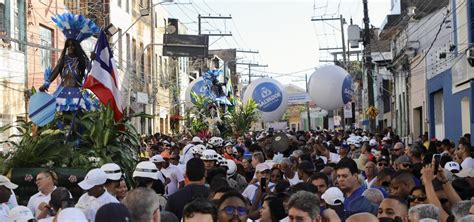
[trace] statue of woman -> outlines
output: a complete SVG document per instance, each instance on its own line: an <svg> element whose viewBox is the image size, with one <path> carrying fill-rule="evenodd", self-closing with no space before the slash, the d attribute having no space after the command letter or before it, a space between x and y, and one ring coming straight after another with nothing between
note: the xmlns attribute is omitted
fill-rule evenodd
<svg viewBox="0 0 474 222"><path fill-rule="evenodd" d="M84 110L90 110L98 107L98 101L92 99L87 91L81 91L81 89L89 63L89 59L79 43L99 31L98 27L90 20L82 16L69 13L64 13L64 14L53 17L53 21L57 24L64 34L67 39L58 62L51 74L45 77L44 84L38 89L41 91L47 91L51 82L55 80L59 75L61 78L61 82L56 90L53 94L56 98L57 106L57 110L61 112L66 111L75 111L81 108Z"/></svg>

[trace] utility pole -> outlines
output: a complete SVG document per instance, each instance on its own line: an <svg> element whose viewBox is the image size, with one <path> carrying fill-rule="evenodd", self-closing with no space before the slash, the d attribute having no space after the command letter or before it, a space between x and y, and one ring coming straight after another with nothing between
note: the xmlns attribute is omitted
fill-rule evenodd
<svg viewBox="0 0 474 222"><path fill-rule="evenodd" d="M374 98L373 80L372 73L372 61L370 45L371 32L370 27L370 22L368 14L368 0L363 0L364 17L363 22L364 20L364 42L363 40L364 48L364 60L366 71L366 75L368 87L368 99L369 107L375 105ZM369 117L369 128L370 132L374 133L375 129L375 119L373 119Z"/></svg>
<svg viewBox="0 0 474 222"><path fill-rule="evenodd" d="M236 63L236 65L247 65L249 70L248 79L249 77L249 85L251 82L251 77L264 77L262 76L255 76L251 74L251 67L268 67L268 65L263 65L256 63Z"/></svg>
<svg viewBox="0 0 474 222"><path fill-rule="evenodd" d="M311 120L310 113L309 102L306 102L307 117L308 119L308 131L312 130L311 129ZM308 83L309 85L308 81L307 74L305 74L305 82L306 90L307 94L309 92L308 87Z"/></svg>
<svg viewBox="0 0 474 222"><path fill-rule="evenodd" d="M200 35L202 34L201 23L202 19L232 19L232 17L230 16L201 16L199 13L198 18L198 35ZM232 33L208 33L203 35L214 36L232 36Z"/></svg>
<svg viewBox="0 0 474 222"><path fill-rule="evenodd" d="M342 61L343 59L342 67L347 70L347 65L346 54L347 56L346 48L345 44L346 44L345 40L344 29L345 20L341 14L339 18L329 17L331 18L322 18L324 17L318 18L312 18L311 21L324 21L322 22L329 21L340 20L341 33L342 47L340 48L336 47L332 47L320 48L320 50L328 51L333 50L342 50ZM344 106L339 110L342 110L341 115L340 113L341 119L341 125L343 129L345 126ZM334 54L334 63L338 62L337 61L337 53ZM319 62L327 62L325 61L319 60L321 61Z"/></svg>

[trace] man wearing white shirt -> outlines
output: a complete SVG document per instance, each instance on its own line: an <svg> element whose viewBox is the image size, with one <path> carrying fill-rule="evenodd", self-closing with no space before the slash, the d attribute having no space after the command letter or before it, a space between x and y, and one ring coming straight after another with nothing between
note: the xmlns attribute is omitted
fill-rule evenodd
<svg viewBox="0 0 474 222"><path fill-rule="evenodd" d="M462 160L461 165L462 169L474 168L474 160L471 156L471 146L468 142L461 140L459 143L459 148L457 152L458 157Z"/></svg>
<svg viewBox="0 0 474 222"><path fill-rule="evenodd" d="M42 219L44 216L40 214L48 204L51 198L51 194L56 188L55 184L57 181L57 177L55 173L51 171L44 171L37 174L36 179L36 184L39 192L30 197L27 206L35 216L38 219Z"/></svg>
<svg viewBox="0 0 474 222"><path fill-rule="evenodd" d="M8 200L9 200L11 195L12 195L12 191L11 190L15 189L19 186L15 184L10 182L10 180L6 177L2 175L0 175L0 221L8 221L8 218L10 210L7 204Z"/></svg>
<svg viewBox="0 0 474 222"><path fill-rule="evenodd" d="M243 196L249 200L252 205L257 204L256 201L256 192L259 187L259 184L262 178L266 178L267 182L269 181L270 177L270 168L267 164L263 163L261 163L256 166L256 178L258 182L254 184L249 184L242 193ZM270 181L268 185L270 189L272 189L274 185Z"/></svg>
<svg viewBox="0 0 474 222"><path fill-rule="evenodd" d="M165 190L165 194L168 196L174 193L179 189L183 187L184 187L184 178L183 174L180 169L176 166L172 164L170 164L170 155L166 153L162 153L161 155L164 159L163 166L160 170L163 174L165 177L169 179L169 183L166 186Z"/></svg>
<svg viewBox="0 0 474 222"><path fill-rule="evenodd" d="M284 178L289 181L290 185L292 186L298 183L302 182L299 178L297 172L293 170L293 165L289 159L287 158L283 158L280 162L280 168L284 174Z"/></svg>
<svg viewBox="0 0 474 222"><path fill-rule="evenodd" d="M78 184L83 190L88 192L82 195L79 199L75 207L81 209L86 216L89 221L94 221L97 210L102 206L108 203L119 203L119 201L108 192L107 193L103 186L107 179L107 174L101 169L97 168L89 171L86 176L84 180Z"/></svg>

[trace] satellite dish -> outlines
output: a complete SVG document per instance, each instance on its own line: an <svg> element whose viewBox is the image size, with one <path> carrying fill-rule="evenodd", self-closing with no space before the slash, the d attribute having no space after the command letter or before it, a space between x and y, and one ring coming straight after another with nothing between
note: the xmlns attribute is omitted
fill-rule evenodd
<svg viewBox="0 0 474 222"><path fill-rule="evenodd" d="M169 34L175 34L176 30L177 30L175 26L173 25L168 25L166 29L166 32Z"/></svg>
<svg viewBox="0 0 474 222"><path fill-rule="evenodd" d="M275 133L272 140L272 147L275 152L279 152L282 153L288 149L289 145L289 140L288 136L284 133Z"/></svg>

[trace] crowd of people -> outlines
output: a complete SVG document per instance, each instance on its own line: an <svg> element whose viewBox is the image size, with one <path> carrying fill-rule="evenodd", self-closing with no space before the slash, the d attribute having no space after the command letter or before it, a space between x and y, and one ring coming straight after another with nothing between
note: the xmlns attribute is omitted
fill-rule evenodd
<svg viewBox="0 0 474 222"><path fill-rule="evenodd" d="M251 221L271 222L278 221L304 222L327 221L367 222L376 221L474 221L474 162L470 136L466 134L457 141L429 139L425 134L412 144L403 143L390 129L380 134L372 134L362 130L340 131L319 130L308 132L285 132L290 141L287 148L277 154L272 132L249 133L234 140L226 140L222 138L174 137L158 134L143 138L143 147L139 152L140 160L131 175L133 184L127 184L122 167L114 163L109 163L89 171L83 180L76 184L85 192L79 197L72 196L68 189L57 184L57 177L54 171L44 171L34 176L38 192L29 198L27 206L19 206L14 191L18 186L4 176L0 176L0 221L97 221L132 221L137 222L160 221L210 222Z"/></svg>

